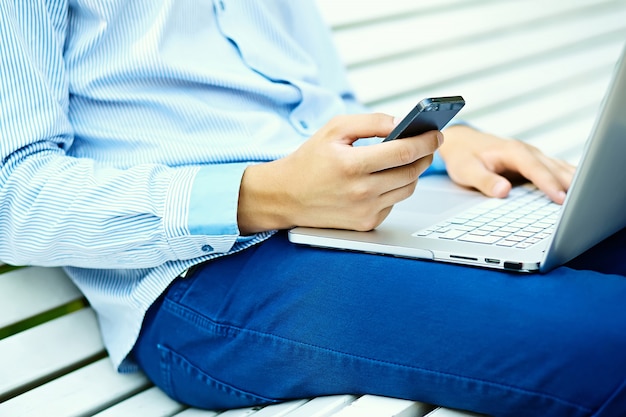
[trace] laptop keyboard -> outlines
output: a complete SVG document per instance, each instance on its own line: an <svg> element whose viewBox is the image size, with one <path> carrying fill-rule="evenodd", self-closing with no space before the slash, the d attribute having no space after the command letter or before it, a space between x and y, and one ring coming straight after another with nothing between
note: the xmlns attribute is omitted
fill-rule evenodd
<svg viewBox="0 0 626 417"><path fill-rule="evenodd" d="M534 186L529 184L513 188L506 199L490 199L480 204L435 225L415 232L412 236L440 239L454 240L500 246L526 249L550 236L553 231L561 206L553 202Z"/></svg>

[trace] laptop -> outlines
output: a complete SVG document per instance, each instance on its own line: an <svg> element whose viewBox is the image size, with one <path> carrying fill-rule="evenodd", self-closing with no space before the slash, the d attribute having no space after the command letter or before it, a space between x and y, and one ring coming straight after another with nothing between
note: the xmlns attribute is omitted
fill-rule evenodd
<svg viewBox="0 0 626 417"><path fill-rule="evenodd" d="M514 188L507 199L493 199L455 185L445 176L428 176L421 179L413 196L397 204L382 224L373 231L363 232L345 230L296 227L289 231L289 241L298 244L460 264L521 272L546 272L567 262L626 226L626 170L623 162L626 150L626 46L622 53L586 144L565 202L562 206L553 203L532 186L527 184Z"/></svg>

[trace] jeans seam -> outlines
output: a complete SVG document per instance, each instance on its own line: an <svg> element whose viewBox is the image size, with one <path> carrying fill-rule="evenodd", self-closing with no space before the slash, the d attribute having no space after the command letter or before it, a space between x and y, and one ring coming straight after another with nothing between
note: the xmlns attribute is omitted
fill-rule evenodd
<svg viewBox="0 0 626 417"><path fill-rule="evenodd" d="M610 394L607 398L598 408L594 413L592 417L602 417L606 408L610 405L612 401L616 396L616 395L624 390L626 386L626 379L619 384L617 386Z"/></svg>
<svg viewBox="0 0 626 417"><path fill-rule="evenodd" d="M247 333L265 336L277 340L332 353L375 363L390 365L411 370L415 370L462 380L487 384L496 387L506 388L520 393L534 395L542 398L551 400L577 409L588 414L592 413L593 409L552 395L533 391L527 389L492 381L445 372L414 366L376 359L366 357L336 350L325 347L290 339L269 333L239 327L232 324L219 323L186 306L171 300L166 300L165 307L182 318L186 318L195 325L204 329L207 329L211 327L215 329L214 333L224 335L240 333Z"/></svg>
<svg viewBox="0 0 626 417"><path fill-rule="evenodd" d="M165 354L168 359L168 363L167 368L169 372L168 379L165 383L171 391L172 395L176 398L178 394L174 388L171 372L172 364L175 364L177 367L191 378L202 381L206 385L230 395L249 400L265 403L274 403L278 401L246 390L243 390L213 377L206 371L199 367L183 355L167 345L159 344L158 348L162 353L162 358Z"/></svg>
<svg viewBox="0 0 626 417"><path fill-rule="evenodd" d="M159 362L159 367L161 374L161 378L163 382L163 390L173 396L175 395L172 382L171 369L171 354L169 350L163 349L165 347L161 344L158 344L157 347L159 354L160 361Z"/></svg>

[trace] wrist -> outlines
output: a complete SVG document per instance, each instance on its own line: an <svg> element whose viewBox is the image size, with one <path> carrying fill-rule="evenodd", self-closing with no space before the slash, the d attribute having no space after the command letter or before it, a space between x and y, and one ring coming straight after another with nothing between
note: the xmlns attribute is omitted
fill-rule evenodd
<svg viewBox="0 0 626 417"><path fill-rule="evenodd" d="M440 156L445 160L448 154L448 151L458 145L459 142L463 142L471 139L471 137L476 135L480 135L482 133L471 127L466 125L458 124L444 129L443 133L445 139L443 144L439 149Z"/></svg>
<svg viewBox="0 0 626 417"><path fill-rule="evenodd" d="M275 165L279 164L279 160L266 163L251 165L246 168L242 177L239 193L237 220L240 233L244 235L271 230L290 228L292 225L287 219L285 206L286 198L283 194L280 176L275 174Z"/></svg>

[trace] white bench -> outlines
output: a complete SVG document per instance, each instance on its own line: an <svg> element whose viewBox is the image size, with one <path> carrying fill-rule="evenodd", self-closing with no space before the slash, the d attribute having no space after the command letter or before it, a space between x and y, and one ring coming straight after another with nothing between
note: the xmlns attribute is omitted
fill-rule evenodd
<svg viewBox="0 0 626 417"><path fill-rule="evenodd" d="M402 116L422 97L441 95L463 95L468 103L461 116L475 125L495 132L529 141L552 154L559 154L574 161L589 131L613 67L626 37L626 1L594 0L537 0L515 1L491 0L390 0L384 1L318 0L327 21L331 24L340 53L349 69L349 75L360 99L376 110ZM170 399L140 374L120 375L114 372L103 347L94 313L61 269L32 267L16 269L3 265L0 276L0 417L37 416L220 416L287 417L362 416L385 417L397 416L464 417L473 415L417 402L366 395L360 396L342 395L309 399L264 407L215 412L190 409Z"/></svg>

